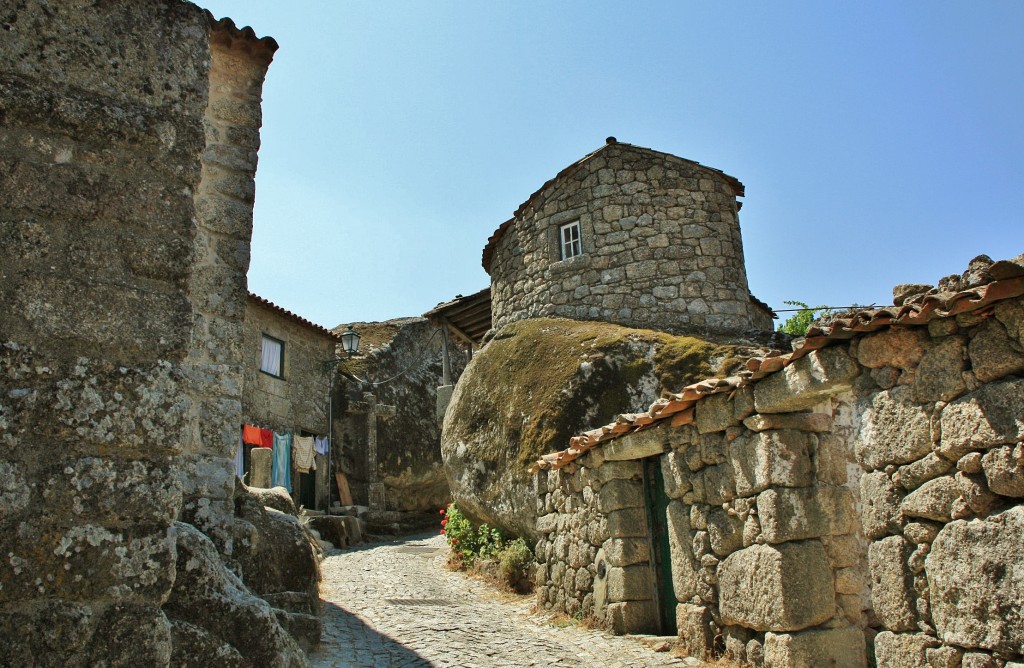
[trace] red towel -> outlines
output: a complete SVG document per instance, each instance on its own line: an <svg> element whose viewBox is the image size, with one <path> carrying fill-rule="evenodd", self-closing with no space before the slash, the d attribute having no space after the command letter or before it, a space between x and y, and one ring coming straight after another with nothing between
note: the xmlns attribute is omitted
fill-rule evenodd
<svg viewBox="0 0 1024 668"><path fill-rule="evenodd" d="M268 429L260 429L260 441L258 444L262 447L269 448L273 448L273 431Z"/></svg>
<svg viewBox="0 0 1024 668"><path fill-rule="evenodd" d="M252 445L262 445L261 434L262 430L255 426L247 424L243 424L243 429L242 438L244 443Z"/></svg>

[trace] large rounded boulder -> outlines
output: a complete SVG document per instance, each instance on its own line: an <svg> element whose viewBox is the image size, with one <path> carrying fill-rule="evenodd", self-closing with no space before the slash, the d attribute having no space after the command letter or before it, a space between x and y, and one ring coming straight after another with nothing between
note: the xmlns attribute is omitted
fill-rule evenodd
<svg viewBox="0 0 1024 668"><path fill-rule="evenodd" d="M444 419L440 449L454 500L469 517L515 535L535 538L536 500L528 467L541 455L566 448L570 437L613 420L619 413L645 410L666 390L676 391L684 385L723 372L745 352L734 345L725 345L696 338L601 323L553 319L525 319L503 327L473 359L459 379Z"/></svg>

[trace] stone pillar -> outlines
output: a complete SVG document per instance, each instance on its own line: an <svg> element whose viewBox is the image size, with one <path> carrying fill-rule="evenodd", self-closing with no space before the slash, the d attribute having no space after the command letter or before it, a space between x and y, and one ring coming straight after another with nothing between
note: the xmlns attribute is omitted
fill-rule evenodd
<svg viewBox="0 0 1024 668"><path fill-rule="evenodd" d="M182 518L196 525L223 549L232 539L234 475L230 458L242 420L241 405L243 324L247 301L246 274L248 267L261 110L261 87L274 50L247 40L232 26L215 26L210 35L209 95L202 117L205 147L201 155L199 179L193 197L196 224L192 245L193 266L187 284L192 307L191 343L185 370L191 389L191 407L188 418L188 436L181 468L184 499Z"/></svg>
<svg viewBox="0 0 1024 668"><path fill-rule="evenodd" d="M379 479L377 445L377 417L385 418L394 416L396 410L395 406L380 405L376 403L376 397L371 393L364 393L363 397L367 408L367 414L368 426L367 431L368 453L369 487L369 497L368 502L370 510L382 511L386 509L385 491L383 483Z"/></svg>
<svg viewBox="0 0 1024 668"><path fill-rule="evenodd" d="M268 488L272 486L272 469L273 453L271 448L264 448L260 447L251 449L250 458L250 474L249 487Z"/></svg>

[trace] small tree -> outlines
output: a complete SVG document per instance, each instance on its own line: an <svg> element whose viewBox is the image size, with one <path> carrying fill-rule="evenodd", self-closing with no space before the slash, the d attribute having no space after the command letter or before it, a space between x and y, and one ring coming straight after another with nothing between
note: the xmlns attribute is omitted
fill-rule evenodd
<svg viewBox="0 0 1024 668"><path fill-rule="evenodd" d="M795 336L804 336L811 324L818 318L831 312L831 309L824 306L814 307L809 307L806 303L798 301L784 301L785 304L797 307L800 309L778 327L778 331Z"/></svg>

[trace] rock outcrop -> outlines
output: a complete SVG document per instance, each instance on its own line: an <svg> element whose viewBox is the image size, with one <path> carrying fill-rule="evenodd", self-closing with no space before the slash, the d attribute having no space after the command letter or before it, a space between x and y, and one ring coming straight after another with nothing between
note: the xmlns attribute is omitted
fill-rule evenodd
<svg viewBox="0 0 1024 668"><path fill-rule="evenodd" d="M253 594L240 579L225 566L212 541L189 524L177 523L175 527L178 558L175 585L163 609L172 621L175 652L185 665L221 665L222 661L230 665L271 665L292 668L304 668L310 663L294 638L283 629L271 605Z"/></svg>
<svg viewBox="0 0 1024 668"><path fill-rule="evenodd" d="M370 382L378 405L395 406L394 415L377 422L377 478L385 487L385 510L399 512L433 512L449 503L450 493L440 454L441 429L435 417L437 390L442 378L441 332L425 319L416 317L377 323L357 323L352 326L362 337L360 346L363 355L352 360L348 366L356 376ZM338 390L342 396L338 409L341 424L340 447L340 467L346 474L357 502L365 504L370 473L367 468L368 456L367 415L358 409L365 387L353 382L338 380ZM453 374L460 374L465 362L458 349L451 345Z"/></svg>
<svg viewBox="0 0 1024 668"><path fill-rule="evenodd" d="M740 348L688 337L601 323L554 319L532 319L513 323L499 330L491 341L476 354L459 381L445 416L441 450L453 496L465 513L478 522L486 522L512 534L536 537L536 501L524 492L534 484L526 468L542 453L564 448L570 437L591 425L607 422L618 414L650 404L665 390L726 370Z"/></svg>
<svg viewBox="0 0 1024 668"><path fill-rule="evenodd" d="M278 45L186 1L73 3L28 0L3 4L0 58L0 283L0 546L5 562L0 579L0 664L19 666L305 666L309 664L295 636L313 645L319 637L315 552L294 519L283 519L237 488L233 462L241 422L242 332L263 77Z"/></svg>

